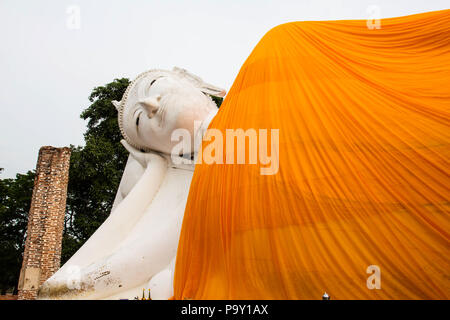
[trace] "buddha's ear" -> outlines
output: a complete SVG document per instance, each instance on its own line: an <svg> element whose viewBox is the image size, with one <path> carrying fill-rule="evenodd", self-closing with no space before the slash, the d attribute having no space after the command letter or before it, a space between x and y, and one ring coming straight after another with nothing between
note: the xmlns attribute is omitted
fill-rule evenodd
<svg viewBox="0 0 450 320"><path fill-rule="evenodd" d="M224 97L226 94L226 90L220 88L206 83L203 83L201 87L200 88L201 91L207 94L218 97Z"/></svg>
<svg viewBox="0 0 450 320"><path fill-rule="evenodd" d="M111 102L118 111L120 107L120 102L115 100L111 101Z"/></svg>
<svg viewBox="0 0 450 320"><path fill-rule="evenodd" d="M209 95L215 96L218 97L224 97L226 94L226 90L223 89L204 82L201 78L193 74L185 69L177 67L174 67L172 71L180 75L181 77L189 79L192 82L203 92Z"/></svg>
<svg viewBox="0 0 450 320"><path fill-rule="evenodd" d="M172 71L176 73L181 77L187 79L193 83L197 86L200 86L203 81L201 78L188 71L185 69L177 67L174 67Z"/></svg>

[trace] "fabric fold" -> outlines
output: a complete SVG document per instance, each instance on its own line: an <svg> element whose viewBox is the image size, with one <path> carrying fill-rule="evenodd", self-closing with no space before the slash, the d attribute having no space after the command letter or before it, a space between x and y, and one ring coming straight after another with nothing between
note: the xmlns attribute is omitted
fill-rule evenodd
<svg viewBox="0 0 450 320"><path fill-rule="evenodd" d="M450 299L450 145L450 9L396 18L382 19L380 29L369 29L364 20L291 22L273 28L261 39L245 62L209 129L218 129L225 138L227 129L279 129L279 171L272 175L260 175L260 164L197 164L190 189L177 254L174 284L175 299L320 299L325 291L334 299ZM381 289L369 289L370 265L379 268ZM203 150L212 142L203 141ZM246 155L250 150L248 142L245 146Z"/></svg>

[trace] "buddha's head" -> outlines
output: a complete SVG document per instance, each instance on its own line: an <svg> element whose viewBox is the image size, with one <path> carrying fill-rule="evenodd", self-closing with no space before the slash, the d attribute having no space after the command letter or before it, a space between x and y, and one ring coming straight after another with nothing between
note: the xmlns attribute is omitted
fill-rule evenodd
<svg viewBox="0 0 450 320"><path fill-rule="evenodd" d="M112 101L118 111L118 121L121 132L126 141L135 148L146 151L152 150L170 154L173 146L179 142L171 141L171 133L177 129L187 129L194 138L194 121L202 121L213 111L218 108L210 96L224 97L226 91L206 83L200 78L183 69L175 67L172 71L160 70L151 70L141 74L128 86L121 101Z"/></svg>

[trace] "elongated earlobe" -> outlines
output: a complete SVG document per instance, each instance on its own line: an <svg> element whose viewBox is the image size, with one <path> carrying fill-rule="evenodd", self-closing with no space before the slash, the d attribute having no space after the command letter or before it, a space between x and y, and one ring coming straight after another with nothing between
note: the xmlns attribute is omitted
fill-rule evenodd
<svg viewBox="0 0 450 320"><path fill-rule="evenodd" d="M120 102L115 100L111 101L114 106L118 111L120 107Z"/></svg>
<svg viewBox="0 0 450 320"><path fill-rule="evenodd" d="M224 97L226 94L226 90L219 88L209 84L204 83L200 89L203 92L210 95L218 97Z"/></svg>
<svg viewBox="0 0 450 320"><path fill-rule="evenodd" d="M177 73L181 76L185 78L187 78L197 86L203 92L210 95L218 97L224 97L226 94L226 90L223 89L204 82L201 78L188 71L185 69L177 67L173 67L173 71Z"/></svg>

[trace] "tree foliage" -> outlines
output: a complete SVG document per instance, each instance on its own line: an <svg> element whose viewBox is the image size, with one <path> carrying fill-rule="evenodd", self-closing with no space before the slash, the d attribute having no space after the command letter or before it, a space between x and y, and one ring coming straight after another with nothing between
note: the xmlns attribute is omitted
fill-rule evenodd
<svg viewBox="0 0 450 320"><path fill-rule="evenodd" d="M4 294L8 289L16 292L21 265L27 227L28 215L34 183L35 172L29 171L25 174L17 174L15 179L0 179L0 294Z"/></svg>
<svg viewBox="0 0 450 320"><path fill-rule="evenodd" d="M115 80L107 85L95 88L89 98L91 105L81 113L81 118L87 121L87 129L84 134L85 146L71 146L72 152L70 164L67 206L62 252L62 263L68 260L102 223L109 215L128 155L127 151L120 143L121 137L117 117L117 111L110 101L115 100L121 100L123 94L129 83L128 79L123 78Z"/></svg>

